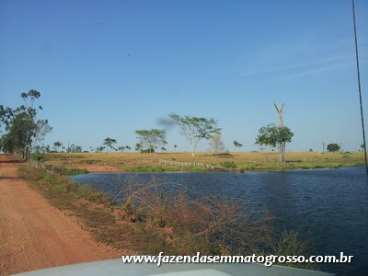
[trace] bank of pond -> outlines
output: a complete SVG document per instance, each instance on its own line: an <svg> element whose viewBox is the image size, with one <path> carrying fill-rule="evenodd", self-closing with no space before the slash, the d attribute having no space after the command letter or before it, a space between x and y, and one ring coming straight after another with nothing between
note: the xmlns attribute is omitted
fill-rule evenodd
<svg viewBox="0 0 368 276"><path fill-rule="evenodd" d="M199 200L214 198L237 204L240 212L255 218L266 215L272 218L274 231L281 233L285 231L294 231L311 246L313 254L337 255L342 251L347 254L355 256L352 264L341 265L337 264L322 265L322 269L349 275L364 275L368 269L368 184L363 167L351 167L349 168L287 171L283 172L221 173L119 173L85 174L73 176L73 181L108 194L112 200L118 202L138 187L156 187L164 197L173 197L177 194L186 194L189 198Z"/></svg>

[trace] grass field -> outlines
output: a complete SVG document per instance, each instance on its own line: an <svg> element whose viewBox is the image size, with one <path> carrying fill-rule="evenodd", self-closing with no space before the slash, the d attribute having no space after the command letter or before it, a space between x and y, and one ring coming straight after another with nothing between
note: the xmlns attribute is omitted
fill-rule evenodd
<svg viewBox="0 0 368 276"><path fill-rule="evenodd" d="M355 166L363 164L363 152L342 152L330 153L308 152L289 152L286 156L287 162L281 165L278 161L278 154L275 152L255 152L229 153L216 155L205 153L199 153L193 158L190 153L183 152L169 153L161 153L145 154L133 152L109 152L107 153L50 153L45 156L44 162L49 165L66 167L72 169L80 169L92 172L133 171L140 172L181 171L197 171L220 170L245 171L262 170L308 169L313 168L335 168L343 166Z"/></svg>

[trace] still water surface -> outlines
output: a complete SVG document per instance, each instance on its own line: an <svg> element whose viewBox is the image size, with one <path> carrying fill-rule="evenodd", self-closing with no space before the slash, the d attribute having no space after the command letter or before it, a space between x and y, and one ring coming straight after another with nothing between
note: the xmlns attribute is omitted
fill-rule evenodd
<svg viewBox="0 0 368 276"><path fill-rule="evenodd" d="M247 208L247 212L269 212L277 221L278 225L285 229L298 231L301 237L308 240L312 243L315 254L338 254L341 250L346 254L355 256L353 264L345 265L326 265L321 268L328 271L337 272L341 275L368 275L368 182L363 168L356 167L350 168L293 171L283 172L223 173L125 173L89 174L74 176L73 179L80 184L92 185L95 189L105 192L116 200L122 199L122 191L129 185L136 184L163 183L169 187L180 187L194 198L206 197L210 195L218 196L225 199L236 200L242 208Z"/></svg>

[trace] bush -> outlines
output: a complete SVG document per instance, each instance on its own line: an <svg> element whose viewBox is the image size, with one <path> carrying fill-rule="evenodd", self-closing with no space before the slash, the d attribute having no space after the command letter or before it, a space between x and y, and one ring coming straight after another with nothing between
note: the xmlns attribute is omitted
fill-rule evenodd
<svg viewBox="0 0 368 276"><path fill-rule="evenodd" d="M230 169L235 168L237 168L237 166L235 162L231 161L227 161L222 163L221 162L222 167Z"/></svg>
<svg viewBox="0 0 368 276"><path fill-rule="evenodd" d="M46 165L46 169L51 171L57 174L62 175L75 175L88 173L89 171L85 169L75 168L69 168L64 166Z"/></svg>
<svg viewBox="0 0 368 276"><path fill-rule="evenodd" d="M290 256L292 255L297 256L304 255L304 256L308 255L308 254L310 250L310 245L304 241L302 241L299 237L298 233L294 231L286 231L282 233L280 238L276 243L274 247L274 254L280 256ZM295 264L290 263L289 265L292 266L308 268L312 268L316 267L315 265L306 263L293 263Z"/></svg>
<svg viewBox="0 0 368 276"><path fill-rule="evenodd" d="M235 204L213 198L205 200L190 200L184 193L176 192L167 196L162 192L163 186L152 184L147 186L129 187L130 192L122 193L127 195L122 204L127 219L133 221L135 225L131 233L131 239L135 240L136 251L153 254L164 250L167 254L193 254L199 251L203 254L221 254L225 252L246 252L250 253L257 249L266 248L270 250L271 232L267 221L262 218L249 220L249 218L241 216Z"/></svg>
<svg viewBox="0 0 368 276"><path fill-rule="evenodd" d="M45 158L45 154L39 152L35 152L31 154L31 160L36 161L43 161Z"/></svg>

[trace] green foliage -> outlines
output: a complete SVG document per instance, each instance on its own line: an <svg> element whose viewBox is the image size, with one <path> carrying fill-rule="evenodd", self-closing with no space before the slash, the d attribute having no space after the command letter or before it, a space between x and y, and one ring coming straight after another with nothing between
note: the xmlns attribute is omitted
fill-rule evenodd
<svg viewBox="0 0 368 276"><path fill-rule="evenodd" d="M285 143L290 143L294 135L288 127L278 127L273 124L270 124L266 126L259 129L259 131L258 135L256 139L256 143L260 145L266 145L270 146L275 147L278 145Z"/></svg>
<svg viewBox="0 0 368 276"><path fill-rule="evenodd" d="M340 150L340 146L338 144L334 143L331 143L327 145L327 150L330 152L335 152Z"/></svg>
<svg viewBox="0 0 368 276"><path fill-rule="evenodd" d="M45 154L41 153L37 151L31 154L31 160L36 161L43 161L45 158Z"/></svg>
<svg viewBox="0 0 368 276"><path fill-rule="evenodd" d="M51 127L48 125L48 121L46 120L37 119L37 114L38 110L42 110L42 107L34 108L34 102L40 97L41 93L35 90L30 90L29 92L20 94L25 103L25 105L21 105L13 109L9 107L0 106L0 126L5 131L0 140L1 144L1 148L4 152L13 153L21 153L24 159L29 157L35 142L41 141L46 134L51 131Z"/></svg>
<svg viewBox="0 0 368 276"><path fill-rule="evenodd" d="M78 153L82 152L82 147L78 145L72 144L67 147L67 152L70 153Z"/></svg>
<svg viewBox="0 0 368 276"><path fill-rule="evenodd" d="M232 169L237 168L237 166L235 162L231 161L226 161L220 164L225 168Z"/></svg>
<svg viewBox="0 0 368 276"><path fill-rule="evenodd" d="M115 145L117 144L117 140L109 137L108 137L104 139L103 145L107 147L116 151L118 150Z"/></svg>
<svg viewBox="0 0 368 276"><path fill-rule="evenodd" d="M91 188L80 185L74 183L67 177L58 173L63 173L66 171L59 171L56 169L48 169L38 168L27 165L20 167L18 171L19 175L25 179L29 180L44 192L47 197L51 199L58 207L62 207L64 208L68 205L74 200L80 198L92 201L98 203L106 203L107 199L104 194L93 190Z"/></svg>
<svg viewBox="0 0 368 276"><path fill-rule="evenodd" d="M241 148L243 145L237 141L235 140L234 139L233 144L234 146L238 148Z"/></svg>
<svg viewBox="0 0 368 276"><path fill-rule="evenodd" d="M89 171L85 169L76 168L72 168L64 166L48 165L46 165L46 169L55 173L62 175L75 175L88 173Z"/></svg>
<svg viewBox="0 0 368 276"><path fill-rule="evenodd" d="M136 130L136 132L137 138L139 142L136 145L136 150L143 152L150 153L155 152L156 148L162 147L167 144L166 138L166 134L165 130L156 129L152 129L148 130L143 129L141 130Z"/></svg>
<svg viewBox="0 0 368 276"><path fill-rule="evenodd" d="M62 143L59 141L57 141L53 143L53 145L56 150L57 152L61 146L62 148Z"/></svg>
<svg viewBox="0 0 368 276"><path fill-rule="evenodd" d="M307 256L310 250L311 246L306 242L301 239L300 238L297 232L293 231L289 231L291 232L286 232L282 233L280 239L275 243L273 251L274 251L274 255L283 256ZM316 265L306 263L291 263L288 265L297 267L312 268Z"/></svg>
<svg viewBox="0 0 368 276"><path fill-rule="evenodd" d="M188 141L192 146L192 154L194 155L196 148L198 144L203 138L207 140L214 136L213 135L221 133L221 129L217 127L217 123L214 119L210 118L199 117L191 116L181 116L177 114L173 113L169 115L169 119L175 124L178 125L181 131Z"/></svg>

